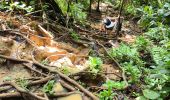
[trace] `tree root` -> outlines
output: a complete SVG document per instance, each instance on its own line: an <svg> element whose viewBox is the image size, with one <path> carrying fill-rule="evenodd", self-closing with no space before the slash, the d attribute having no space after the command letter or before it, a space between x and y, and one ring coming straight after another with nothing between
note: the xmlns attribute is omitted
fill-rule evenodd
<svg viewBox="0 0 170 100"><path fill-rule="evenodd" d="M35 93L29 92L23 89L18 86L13 82L5 82L2 84L0 84L0 86L9 85L13 87L18 91L19 91L20 94L25 94L30 96L39 100L47 100L44 98L39 96L34 94Z"/></svg>
<svg viewBox="0 0 170 100"><path fill-rule="evenodd" d="M0 54L0 58L8 59L9 60L13 60L14 61L23 63L28 64L30 63L36 66L38 66L49 71L49 72L57 74L63 79L75 86L79 89L80 89L80 91L84 92L86 94L94 100L98 100L98 97L97 97L90 92L80 85L75 81L64 74L56 70L53 70L48 67L41 64L40 63L27 60L12 58L7 56L1 55Z"/></svg>
<svg viewBox="0 0 170 100"><path fill-rule="evenodd" d="M0 94L0 98L11 98L18 97L22 97L22 96L20 92L13 92L11 93L2 93ZM54 97L52 98L57 97L63 97L68 96L74 94L80 94L80 92L74 91L73 92L59 93L55 93L52 95L47 95L46 93L46 96L50 97ZM44 96L44 94L42 93L34 93L35 95L40 96ZM47 100L47 99L46 98L46 100Z"/></svg>

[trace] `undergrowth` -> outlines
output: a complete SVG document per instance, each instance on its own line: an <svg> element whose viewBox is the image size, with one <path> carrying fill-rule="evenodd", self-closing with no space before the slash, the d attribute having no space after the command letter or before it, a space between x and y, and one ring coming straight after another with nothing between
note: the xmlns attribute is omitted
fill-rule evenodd
<svg viewBox="0 0 170 100"><path fill-rule="evenodd" d="M137 95L130 95L135 98L137 99L135 100L167 100L170 93L170 58L170 30L169 25L170 21L168 16L170 16L170 14L168 10L170 10L170 5L168 0L160 1L162 0L148 1L144 1L144 2L137 0L135 0L130 2L132 3L125 6L127 7L126 11L131 14L135 16L140 16L140 20L138 22L141 27L145 31L144 35L140 36L137 37L135 43L131 44L129 44L121 43L119 47L117 48L111 48L110 51L110 55L116 59L120 64L121 66L125 71L129 85L129 87L133 86L135 84L140 91L132 91ZM109 89L104 91L100 92L101 99L106 100L112 100L116 93L112 90L112 93L108 92ZM106 83L107 87L109 87L108 83L107 85ZM128 91L125 88L124 91ZM115 83L110 83L113 84ZM107 98L109 97L110 99Z"/></svg>

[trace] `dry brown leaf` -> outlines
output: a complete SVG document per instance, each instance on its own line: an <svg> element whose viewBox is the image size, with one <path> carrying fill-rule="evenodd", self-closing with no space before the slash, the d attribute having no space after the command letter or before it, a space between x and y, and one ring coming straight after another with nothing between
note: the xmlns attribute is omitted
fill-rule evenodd
<svg viewBox="0 0 170 100"><path fill-rule="evenodd" d="M50 38L38 36L39 35L30 34L29 36L30 40L31 40L38 46L51 46L51 39Z"/></svg>

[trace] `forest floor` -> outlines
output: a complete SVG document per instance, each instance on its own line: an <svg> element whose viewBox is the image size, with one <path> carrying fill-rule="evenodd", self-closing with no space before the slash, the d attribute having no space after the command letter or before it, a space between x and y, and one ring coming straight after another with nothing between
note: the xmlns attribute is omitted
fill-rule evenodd
<svg viewBox="0 0 170 100"><path fill-rule="evenodd" d="M108 48L113 47L115 48L119 46L120 41L123 41L127 43L133 43L135 39L136 35L142 34L140 30L134 22L130 18L125 18L121 32L121 36L116 39L114 34L109 35L104 33L101 29L101 20L105 17L106 13L106 7L101 7L103 8L101 12L92 11L92 12L88 17L88 24L85 28L78 24L74 26L74 31L79 35L76 35L69 29L59 25L51 24L54 22L48 21L47 22L40 18L36 18L32 16L27 16L15 14L7 13L0 12L0 79L0 98L5 98L1 100L14 100L15 97L17 100L21 97L26 98L30 98L26 100L47 100L50 98L59 98L56 100L69 100L73 99L80 100L89 100L89 97L93 99L97 99L96 94L101 90L105 88L100 85L108 79L115 80L123 80L122 71L117 63L114 59L110 60L108 57ZM98 74L93 78L93 73L88 71L89 67L88 59L90 54L91 54L93 49L93 54L101 57L103 61L102 68L102 73ZM107 16L113 17L117 17L117 12L107 14ZM49 96L41 91L43 91L55 94ZM50 89L54 85L53 91ZM108 10L109 13L113 11Z"/></svg>

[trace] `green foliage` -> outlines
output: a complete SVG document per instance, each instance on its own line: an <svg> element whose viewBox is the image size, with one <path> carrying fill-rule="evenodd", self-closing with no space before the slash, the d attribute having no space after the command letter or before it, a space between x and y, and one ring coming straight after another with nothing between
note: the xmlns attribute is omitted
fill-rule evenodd
<svg viewBox="0 0 170 100"><path fill-rule="evenodd" d="M124 81L120 82L117 82L109 80L104 84L103 85L103 86L108 88L109 90L109 88L111 89L115 88L113 89L124 89L126 85Z"/></svg>
<svg viewBox="0 0 170 100"><path fill-rule="evenodd" d="M161 95L155 91L149 90L150 89L146 89L144 90L143 91L143 95L148 99L159 99L157 98Z"/></svg>
<svg viewBox="0 0 170 100"><path fill-rule="evenodd" d="M137 11L134 13L138 13L138 16L141 16L141 20L140 18L139 23L140 24L142 28L146 29L147 32L143 33L145 37L137 37L136 41L133 47L138 49L138 51L139 51L143 50L148 52L149 55L150 53L151 59L155 62L153 63L152 63L150 67L152 69L145 68L141 68L137 65L138 67L134 67L134 65L137 66L133 62L129 64L129 63L122 64L123 67L128 66L130 67L126 68L126 73L129 72L134 76L134 79L137 79L138 75L142 74L137 72L139 72L139 70L136 71L138 74L135 75L134 71L128 71L130 70L134 70L134 68L139 68L143 70L143 75L145 83L143 87L147 88L149 90L143 90L143 96L138 97L139 100L154 99L158 99L165 98L170 92L170 91L166 90L169 89L170 77L169 69L170 67L170 55L169 51L170 35L170 29L168 25L169 25L170 21L170 14L169 9L170 11L170 5L168 0L152 0L148 1L134 0L131 2L133 3L126 7L131 9L126 9L126 10L134 15L133 11Z"/></svg>
<svg viewBox="0 0 170 100"><path fill-rule="evenodd" d="M62 11L63 14L66 14L67 12L67 7L68 3L67 5L67 0L54 0L59 6Z"/></svg>
<svg viewBox="0 0 170 100"><path fill-rule="evenodd" d="M71 16L77 21L84 22L86 18L86 16L87 16L85 12L82 11L84 7L83 5L79 3L77 4L73 3L70 8L71 8Z"/></svg>
<svg viewBox="0 0 170 100"><path fill-rule="evenodd" d="M108 89L101 91L99 95L100 99L101 100L113 100L113 98L116 94L117 96L117 94L113 92L113 89L124 89L126 85L125 82L117 82L109 80L104 84L102 85Z"/></svg>
<svg viewBox="0 0 170 100"><path fill-rule="evenodd" d="M111 56L116 58L117 59L119 60L117 61L124 62L130 62L131 61L135 64L140 65L138 66L143 66L143 62L140 60L138 50L137 52L137 48L132 48L129 46L122 43L121 43L119 47L117 48L113 48L110 50L110 54Z"/></svg>
<svg viewBox="0 0 170 100"><path fill-rule="evenodd" d="M61 71L65 74L68 75L70 73L70 69L69 71L68 67L63 67L62 69L61 67Z"/></svg>
<svg viewBox="0 0 170 100"><path fill-rule="evenodd" d="M138 66L134 65L133 64L132 62L128 63L126 62L122 64L122 65L125 70L126 74L130 76L129 82L136 83L134 82L139 82L140 80L141 75L141 71L139 70Z"/></svg>
<svg viewBox="0 0 170 100"><path fill-rule="evenodd" d="M68 7L67 9L68 5L67 7L68 3L66 0L55 0L55 1L59 6L63 13L64 14L66 15L67 14L71 16L71 18L72 16L74 20L80 22L84 22L86 18L86 16L87 16L85 12L83 12L83 10L84 6L80 3L76 3L72 2L70 4L70 10L71 11L67 12Z"/></svg>
<svg viewBox="0 0 170 100"><path fill-rule="evenodd" d="M150 28L150 27L154 28L153 27L160 25L156 23L169 23L170 21L169 17L170 15L169 8L170 10L170 5L169 3L165 3L165 2L163 3L158 3L159 5L155 7L151 6L142 6L139 8L136 9L140 12L141 16L142 15L140 20L139 21L140 25L146 29Z"/></svg>
<svg viewBox="0 0 170 100"><path fill-rule="evenodd" d="M157 42L163 43L167 42L170 38L170 28L169 27L162 24L158 24L158 27L151 28L148 30L149 31L145 33L148 37L149 38L154 41Z"/></svg>
<svg viewBox="0 0 170 100"><path fill-rule="evenodd" d="M138 36L135 41L135 42L133 46L139 50L137 51L148 50L150 45L151 45L151 42L149 40L142 36Z"/></svg>
<svg viewBox="0 0 170 100"><path fill-rule="evenodd" d="M47 82L43 87L43 92L48 93L51 95L54 93L53 89L56 82L55 80L51 80Z"/></svg>
<svg viewBox="0 0 170 100"><path fill-rule="evenodd" d="M106 89L108 90L104 90L100 92L99 97L100 95L100 100L112 100L113 98L116 94L117 93L113 93L113 88L111 83L113 82L111 81L107 81L106 84L103 85L108 88Z"/></svg>
<svg viewBox="0 0 170 100"><path fill-rule="evenodd" d="M101 71L103 62L101 59L102 58L96 57L91 57L90 55L88 62L88 63L90 67L90 71L96 74L100 71Z"/></svg>
<svg viewBox="0 0 170 100"><path fill-rule="evenodd" d="M48 65L50 62L49 61L45 59L46 60L41 61L41 64L46 65Z"/></svg>
<svg viewBox="0 0 170 100"><path fill-rule="evenodd" d="M152 47L150 52L151 52L154 62L158 65L164 62L162 61L165 61L167 59L165 57L167 54L168 53L167 50L162 47L161 47L156 46Z"/></svg>
<svg viewBox="0 0 170 100"><path fill-rule="evenodd" d="M73 39L77 41L78 41L80 37L79 36L76 32L72 31L70 34Z"/></svg>
<svg viewBox="0 0 170 100"><path fill-rule="evenodd" d="M17 79L16 80L17 84L22 88L26 90L28 90L28 80L19 78Z"/></svg>
<svg viewBox="0 0 170 100"><path fill-rule="evenodd" d="M0 5L0 9L5 10L12 10L10 11L17 10L23 10L27 12L31 12L35 9L31 6L26 6L25 2L9 2L4 0L2 1L1 1Z"/></svg>
<svg viewBox="0 0 170 100"><path fill-rule="evenodd" d="M7 76L3 78L3 81L11 81L12 79L12 77L11 76Z"/></svg>
<svg viewBox="0 0 170 100"><path fill-rule="evenodd" d="M137 10L136 10L134 5L128 5L126 8L126 13L129 14L136 15L137 14Z"/></svg>

